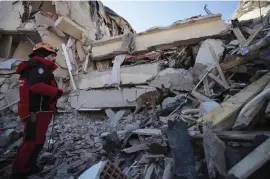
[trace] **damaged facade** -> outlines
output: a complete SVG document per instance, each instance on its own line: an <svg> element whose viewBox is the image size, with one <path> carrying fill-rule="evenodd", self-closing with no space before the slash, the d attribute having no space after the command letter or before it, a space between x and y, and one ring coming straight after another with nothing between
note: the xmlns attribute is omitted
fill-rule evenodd
<svg viewBox="0 0 270 179"><path fill-rule="evenodd" d="M0 66L0 100L1 120L0 151L2 157L0 161L0 176L7 177L11 162L22 140L22 127L17 118L18 86L18 74L12 74L20 62L26 60L36 42L44 41L60 48L56 63L61 67L55 73L59 87L71 89L69 96L59 99L57 120L50 125L45 146L39 161L47 167L41 173L31 176L32 179L45 178L71 178L87 179L91 177L104 178L152 178L169 179L182 177L187 178L237 178L242 179L269 178L268 166L270 157L269 152L269 102L268 98L270 78L269 69L269 2L241 1L229 24L223 22L221 14L209 13L178 21L167 27L155 27L141 33L136 33L127 21L98 1L69 2L63 1L42 2L32 1L16 2L0 2L0 16L5 20L0 20L1 35ZM155 93L165 98L160 106L153 110L146 107L137 114L132 114L138 97L147 92L161 91L163 87L170 90L176 97L169 97L162 93ZM6 20L14 22L11 27L6 24ZM262 12L258 17L257 10Z"/></svg>

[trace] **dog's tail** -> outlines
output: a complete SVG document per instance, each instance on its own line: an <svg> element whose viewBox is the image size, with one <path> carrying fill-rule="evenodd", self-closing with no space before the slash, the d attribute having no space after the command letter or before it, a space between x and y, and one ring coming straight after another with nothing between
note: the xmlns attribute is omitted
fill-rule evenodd
<svg viewBox="0 0 270 179"><path fill-rule="evenodd" d="M130 101L126 99L127 104L128 103L132 103L136 101L136 98L134 101Z"/></svg>

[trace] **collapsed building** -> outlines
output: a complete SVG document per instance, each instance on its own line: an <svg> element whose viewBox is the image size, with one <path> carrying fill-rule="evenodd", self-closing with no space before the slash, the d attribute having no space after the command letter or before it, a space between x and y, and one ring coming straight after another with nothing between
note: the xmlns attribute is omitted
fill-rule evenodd
<svg viewBox="0 0 270 179"><path fill-rule="evenodd" d="M1 2L0 21L1 40L0 85L1 99L0 103L2 132L1 137L1 176L7 176L11 162L21 142L21 126L17 118L18 86L18 74L13 74L20 61L27 60L35 43L43 41L60 48L56 62L60 67L55 73L59 87L70 89L70 95L59 99L57 120L51 123L46 144L40 160L46 167L44 171L30 178L75 178L84 179L92 177L105 178L157 178L168 179L176 177L195 178L257 178L270 178L266 168L269 166L270 155L266 152L269 147L269 100L265 98L268 94L270 78L269 71L269 18L270 6L269 2L241 1L229 25L223 21L221 14L212 14L208 9L205 14L178 21L167 27L156 27L137 34L126 20L98 1L43 1L16 1L12 2ZM135 100L146 92L153 91L163 86L170 89L177 97L167 97L156 111L158 117L153 116L147 109L132 117L131 111L136 105ZM11 26L6 23L13 22Z"/></svg>

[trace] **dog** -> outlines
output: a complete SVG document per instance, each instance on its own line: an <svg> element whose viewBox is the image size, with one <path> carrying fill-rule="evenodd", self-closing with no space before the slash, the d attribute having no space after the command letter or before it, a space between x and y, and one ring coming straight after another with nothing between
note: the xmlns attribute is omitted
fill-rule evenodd
<svg viewBox="0 0 270 179"><path fill-rule="evenodd" d="M175 97L176 95L176 94L172 92L169 88L165 88L163 84L160 86L163 88L158 88L156 87L157 90L155 91L150 91L143 94L139 96L136 100L132 101L125 100L129 103L137 102L136 103L136 108L134 112L133 111L133 116L139 112L139 111L143 106L144 105L149 105L150 103L152 110L154 116L156 114L155 109L156 105L159 104L162 110L162 103L165 98L170 97Z"/></svg>

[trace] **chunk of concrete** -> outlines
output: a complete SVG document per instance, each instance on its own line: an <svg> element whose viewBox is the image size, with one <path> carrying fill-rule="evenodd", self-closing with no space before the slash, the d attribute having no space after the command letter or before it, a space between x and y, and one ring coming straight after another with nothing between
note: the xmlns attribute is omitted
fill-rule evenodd
<svg viewBox="0 0 270 179"><path fill-rule="evenodd" d="M73 37L78 40L81 40L82 38L82 36L84 29L70 19L66 17L61 16L63 17L58 18L56 22L55 21L55 26L67 34Z"/></svg>
<svg viewBox="0 0 270 179"><path fill-rule="evenodd" d="M81 90L79 95L77 96L73 96L69 98L69 102L70 102L72 107L75 108L79 106L83 108L91 108L89 109L98 108L96 109L102 108L106 108L127 107L131 107L136 105L133 103L129 103L125 100L132 101L133 101L137 98L142 94L149 91L153 91L157 89L149 87L147 88L123 88L120 90L109 89L101 90L97 90L87 91Z"/></svg>
<svg viewBox="0 0 270 179"><path fill-rule="evenodd" d="M115 115L114 111L110 109L105 109L105 112L108 117L108 118L112 119Z"/></svg>
<svg viewBox="0 0 270 179"><path fill-rule="evenodd" d="M97 178L99 171L100 173L100 170L104 163L104 161L100 161L100 162L94 165L88 169L83 173L79 176L79 179L96 179L96 176Z"/></svg>
<svg viewBox="0 0 270 179"><path fill-rule="evenodd" d="M218 58L219 59L223 54L225 48L223 46L223 42L221 40L213 39L208 39L204 41L203 41L201 45L198 53L196 57L196 62L194 63L204 64L202 65L208 66L214 63L216 61L213 58L209 49L209 47L212 47L214 51Z"/></svg>
<svg viewBox="0 0 270 179"><path fill-rule="evenodd" d="M52 19L48 17L41 14L42 13L38 13L36 14L35 15L35 22L36 26L42 26L46 28L50 29L54 32L59 36L61 37L65 37L66 36L62 31L55 27L55 21Z"/></svg>
<svg viewBox="0 0 270 179"><path fill-rule="evenodd" d="M112 132L104 138L106 139L104 140L103 141L103 146L102 146L105 151L109 152L118 151L121 147L121 142L116 131L114 131Z"/></svg>

